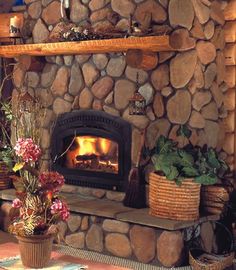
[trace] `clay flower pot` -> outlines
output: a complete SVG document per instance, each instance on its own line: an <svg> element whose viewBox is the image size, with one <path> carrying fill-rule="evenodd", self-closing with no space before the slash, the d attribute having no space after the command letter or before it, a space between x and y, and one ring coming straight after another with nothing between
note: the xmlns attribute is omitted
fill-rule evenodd
<svg viewBox="0 0 236 270"><path fill-rule="evenodd" d="M17 236L17 238L19 242L20 255L21 257L22 263L25 267L32 268L42 268L48 265L50 258L52 249L53 237L52 235L33 235L31 236Z"/></svg>

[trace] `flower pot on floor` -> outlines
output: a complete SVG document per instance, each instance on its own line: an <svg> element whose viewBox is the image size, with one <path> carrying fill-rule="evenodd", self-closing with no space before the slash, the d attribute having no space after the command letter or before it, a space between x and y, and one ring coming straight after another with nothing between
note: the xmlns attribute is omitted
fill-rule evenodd
<svg viewBox="0 0 236 270"><path fill-rule="evenodd" d="M168 219L177 220L185 220L183 221L197 220L199 217L200 191L201 185L193 181L193 179L187 179L182 181L181 185L176 185L175 181L171 181L162 176L155 173L150 173L149 178L149 197L150 215Z"/></svg>
<svg viewBox="0 0 236 270"><path fill-rule="evenodd" d="M25 267L32 268L42 268L48 265L51 255L53 239L53 235L34 235L30 236L17 236L17 238L19 242L20 255L21 257L22 263Z"/></svg>

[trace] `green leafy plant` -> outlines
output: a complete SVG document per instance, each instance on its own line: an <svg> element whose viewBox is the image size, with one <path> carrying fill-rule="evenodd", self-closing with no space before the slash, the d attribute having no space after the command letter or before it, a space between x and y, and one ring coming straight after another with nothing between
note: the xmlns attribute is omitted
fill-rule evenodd
<svg viewBox="0 0 236 270"><path fill-rule="evenodd" d="M0 101L1 112L0 123L0 160L3 161L8 168L9 172L12 169L13 165L13 161L14 155L12 150L11 141L10 128L13 117L11 109L10 102L8 101Z"/></svg>
<svg viewBox="0 0 236 270"><path fill-rule="evenodd" d="M216 183L218 179L223 177L228 170L228 166L223 160L219 158L215 150L206 146L202 147L196 146L189 144L183 148L179 148L176 142L163 136L160 136L157 142L152 160L155 170L165 175L167 179L174 181L179 184L186 178L192 178L198 183L206 185L211 185Z"/></svg>
<svg viewBox="0 0 236 270"><path fill-rule="evenodd" d="M4 98L3 92L2 94L6 82L11 79L12 75L12 73L8 73L7 71L8 65L7 67L6 62L3 66L5 75L0 85L0 161L3 161L6 166L7 166L9 171L11 171L13 164L14 154L12 149L11 136L11 126L13 118L14 118L12 110L11 101L5 97Z"/></svg>

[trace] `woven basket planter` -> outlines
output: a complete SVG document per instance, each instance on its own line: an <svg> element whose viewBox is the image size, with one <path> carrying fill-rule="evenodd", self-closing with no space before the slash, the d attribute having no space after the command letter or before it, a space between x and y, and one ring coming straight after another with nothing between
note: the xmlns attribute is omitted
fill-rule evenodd
<svg viewBox="0 0 236 270"><path fill-rule="evenodd" d="M229 192L224 186L218 185L211 185L209 186L202 186L201 193L201 206L204 211L210 214L220 214L223 212L225 205L229 200Z"/></svg>
<svg viewBox="0 0 236 270"><path fill-rule="evenodd" d="M234 256L234 252L232 252L226 255L222 256L220 260L219 259L214 261L214 260L210 263L206 263L202 262L194 257L190 250L189 255L189 263L193 270L221 270L225 269L233 264Z"/></svg>
<svg viewBox="0 0 236 270"><path fill-rule="evenodd" d="M149 214L155 216L175 220L185 220L183 221L197 220L199 217L200 191L201 184L196 183L191 179L185 179L179 187L174 181L167 180L165 176L160 176L155 173L150 173L149 178L149 203L150 209Z"/></svg>
<svg viewBox="0 0 236 270"><path fill-rule="evenodd" d="M52 248L53 237L50 235L34 235L25 237L21 236L17 236L17 237L19 244L20 254L22 262L23 265L28 268L42 268L48 265L50 259Z"/></svg>
<svg viewBox="0 0 236 270"><path fill-rule="evenodd" d="M12 183L12 181L10 177L9 171L7 167L3 161L0 161L0 190L9 189L11 187Z"/></svg>

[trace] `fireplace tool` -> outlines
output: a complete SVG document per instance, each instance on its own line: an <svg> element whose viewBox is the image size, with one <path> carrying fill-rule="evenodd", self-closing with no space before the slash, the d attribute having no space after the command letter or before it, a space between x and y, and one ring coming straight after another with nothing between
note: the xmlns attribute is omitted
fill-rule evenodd
<svg viewBox="0 0 236 270"><path fill-rule="evenodd" d="M129 182L128 186L126 190L126 194L123 203L126 206L139 209L144 207L146 206L145 193L145 184L143 183L143 179L140 168L140 163L142 151L144 144L145 137L146 133L146 129L144 129L141 133L141 139L140 141L138 154L137 161L134 167L130 170L129 177Z"/></svg>

